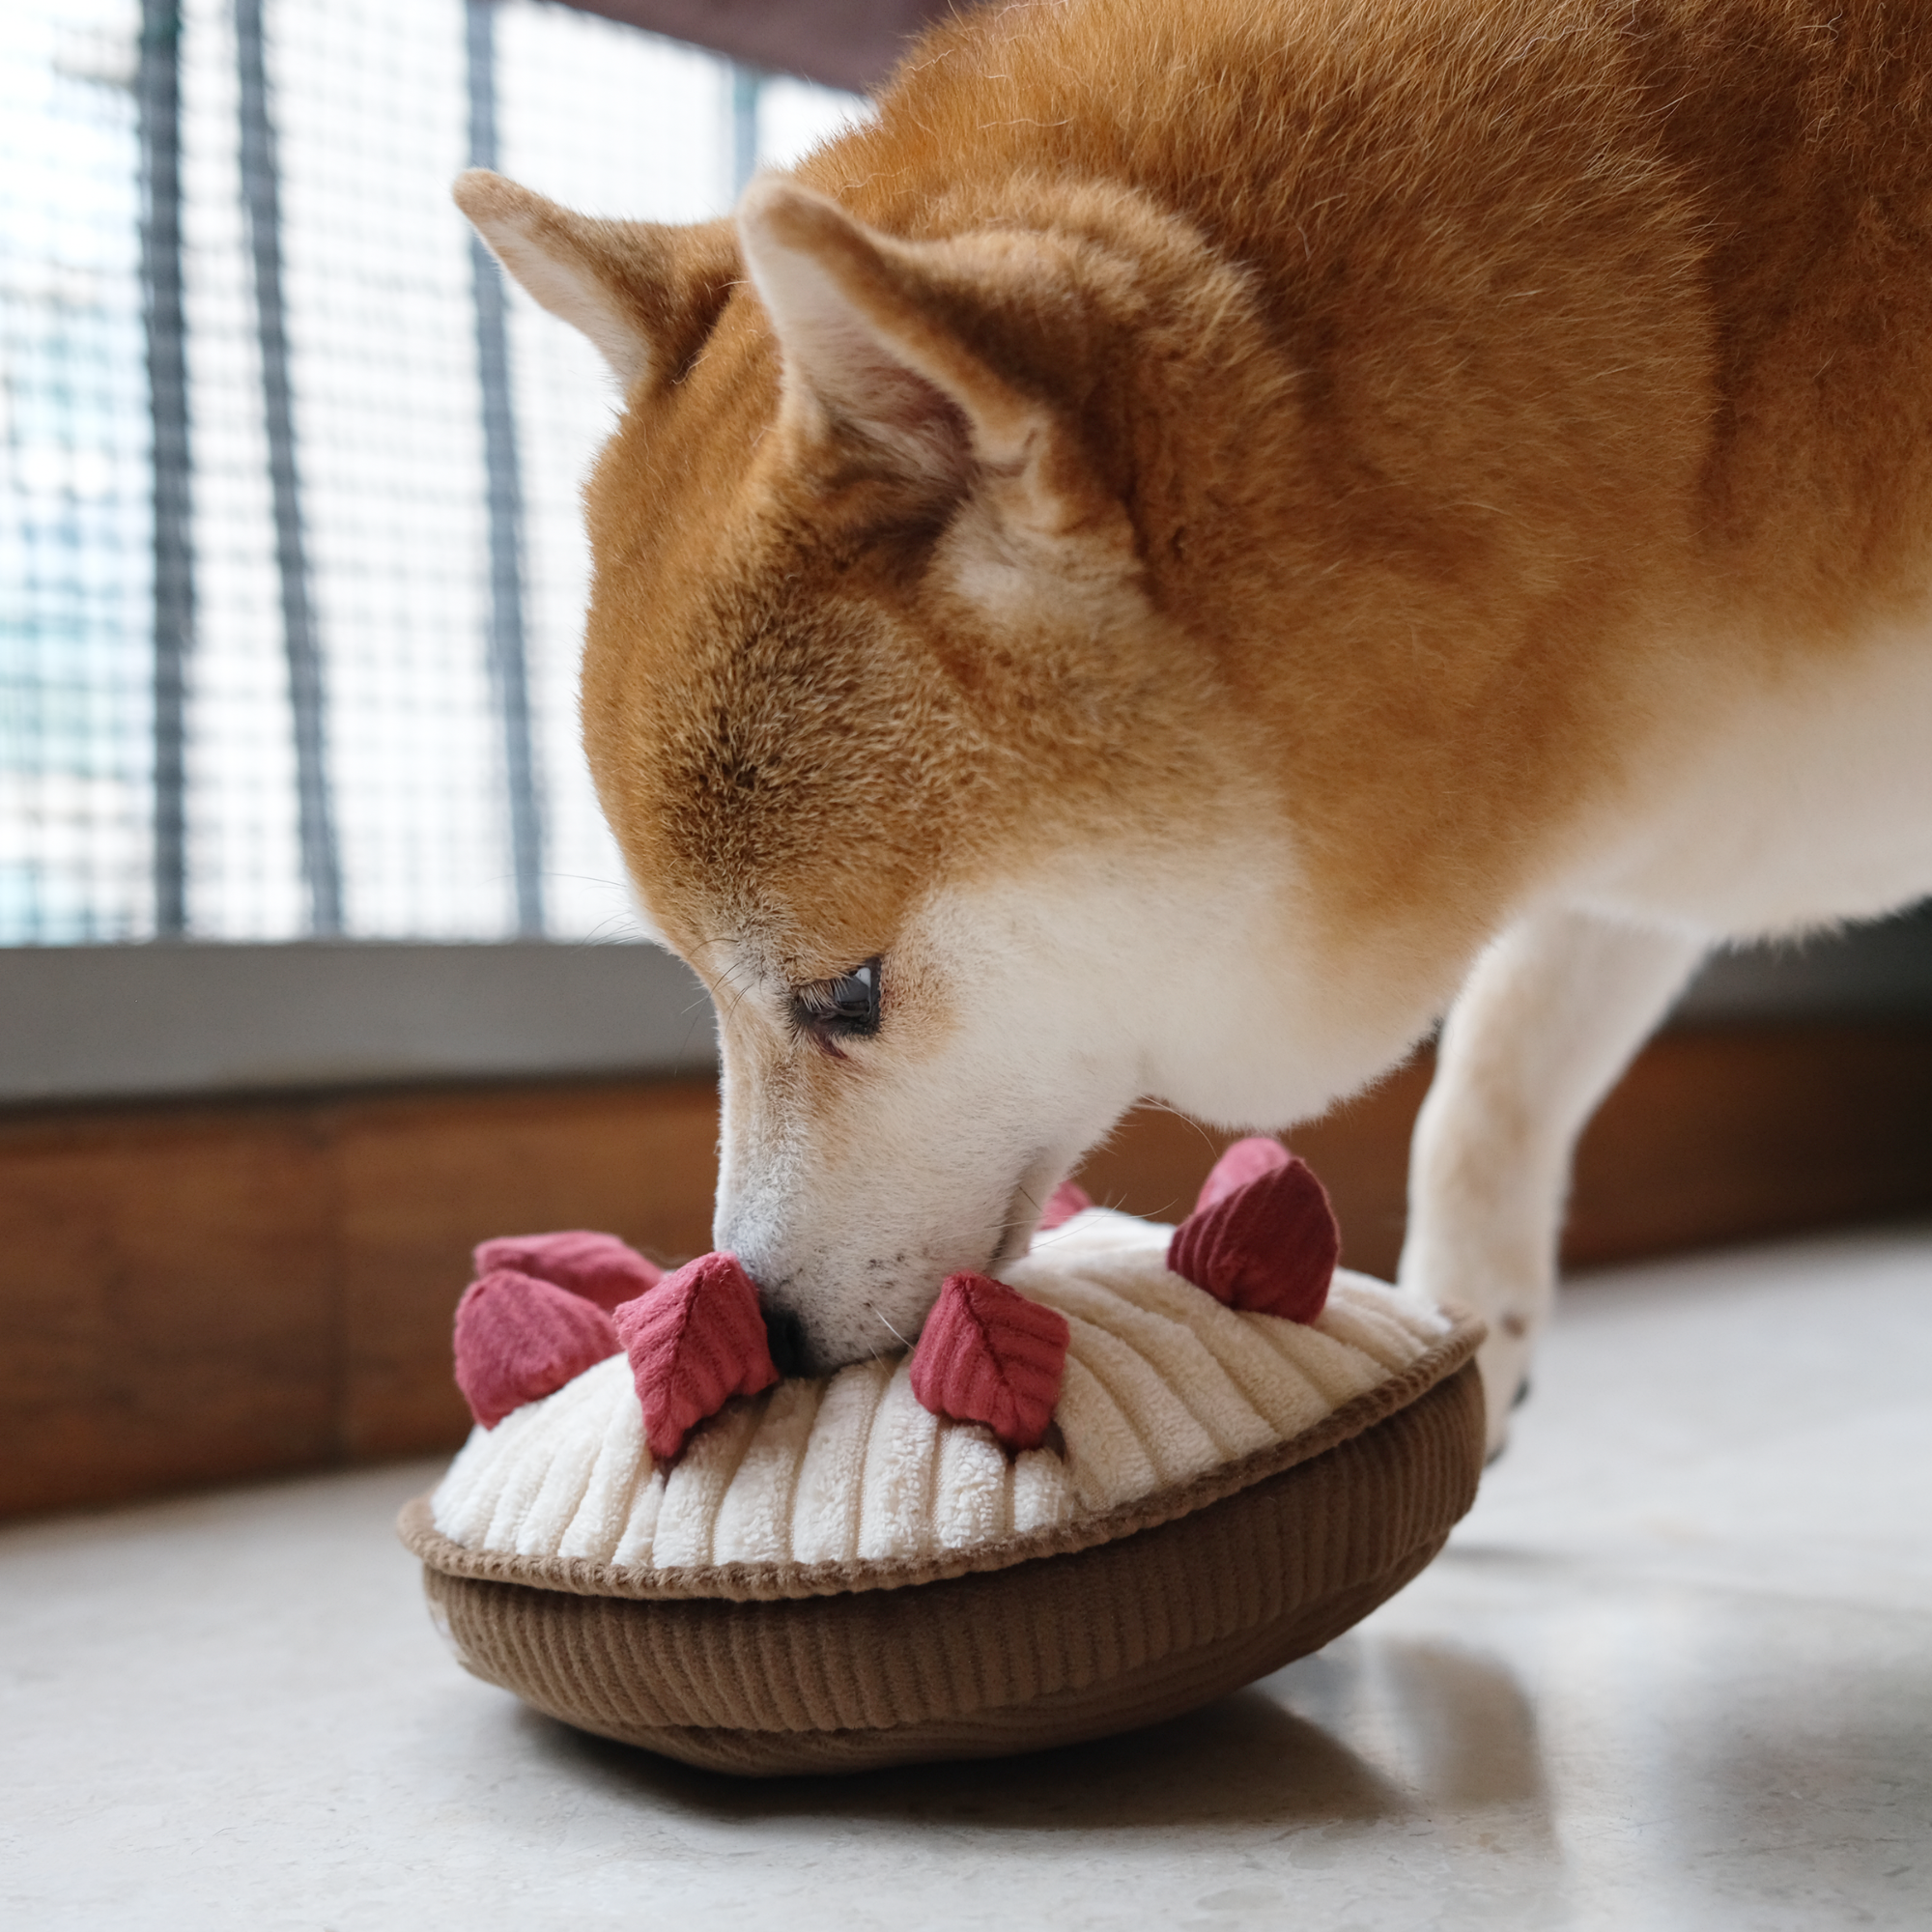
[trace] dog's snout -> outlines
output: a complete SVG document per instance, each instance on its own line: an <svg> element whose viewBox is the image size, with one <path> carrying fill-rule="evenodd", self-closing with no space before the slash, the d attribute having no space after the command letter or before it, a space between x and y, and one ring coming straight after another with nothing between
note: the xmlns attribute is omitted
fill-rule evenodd
<svg viewBox="0 0 1932 1932"><path fill-rule="evenodd" d="M797 1314L760 1298L768 1345L774 1364L781 1378L788 1378L805 1373L808 1363L808 1347L805 1325Z"/></svg>

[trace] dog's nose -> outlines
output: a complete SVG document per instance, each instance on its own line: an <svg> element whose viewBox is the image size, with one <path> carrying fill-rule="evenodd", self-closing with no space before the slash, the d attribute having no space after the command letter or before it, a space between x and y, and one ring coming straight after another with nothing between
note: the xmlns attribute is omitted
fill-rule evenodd
<svg viewBox="0 0 1932 1932"><path fill-rule="evenodd" d="M805 1327L798 1316L786 1309L776 1308L767 1302L760 1302L772 1361L782 1378L804 1374L807 1364L807 1343Z"/></svg>

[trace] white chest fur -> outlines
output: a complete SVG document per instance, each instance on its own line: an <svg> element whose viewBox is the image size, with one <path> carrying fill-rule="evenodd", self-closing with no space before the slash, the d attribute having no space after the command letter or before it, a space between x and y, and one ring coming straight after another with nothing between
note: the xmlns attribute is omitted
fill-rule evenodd
<svg viewBox="0 0 1932 1932"><path fill-rule="evenodd" d="M1714 938L1747 939L1889 912L1932 890L1932 624L1876 635L1856 651L1807 657L1767 681L1728 687L1720 677L1687 684L1634 768L1634 781L1618 808L1599 821L1571 902L1613 917L1684 925Z"/></svg>

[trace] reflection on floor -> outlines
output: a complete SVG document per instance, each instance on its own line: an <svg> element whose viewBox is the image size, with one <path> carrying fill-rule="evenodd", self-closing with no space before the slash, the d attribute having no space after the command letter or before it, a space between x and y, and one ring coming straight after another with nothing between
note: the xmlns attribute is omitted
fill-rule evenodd
<svg viewBox="0 0 1932 1932"><path fill-rule="evenodd" d="M10 1531L0 1541L0 1918L23 1927L314 1929L577 1928L1293 1927L1386 1932L1422 1928L1924 1927L1932 1912L1932 1231L1913 1228L1626 1270L1572 1289L1511 1449L1445 1556L1410 1589L1327 1651L1205 1713L1138 1737L1016 1762L884 1774L841 1782L730 1783L571 1733L464 1676L438 1647L387 1518L433 1472L420 1466L279 1486Z"/></svg>

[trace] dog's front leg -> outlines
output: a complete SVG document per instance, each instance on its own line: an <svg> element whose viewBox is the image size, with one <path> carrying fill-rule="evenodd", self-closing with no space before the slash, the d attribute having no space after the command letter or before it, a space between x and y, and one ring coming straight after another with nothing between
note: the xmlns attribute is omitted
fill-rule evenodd
<svg viewBox="0 0 1932 1932"><path fill-rule="evenodd" d="M1565 911L1535 915L1508 931L1480 957L1444 1026L1434 1083L1416 1124L1410 1158L1407 1232L1399 1275L1406 1291L1468 1308L1487 1321L1491 1332L1479 1358L1487 1397L1491 1449L1501 1448L1539 1328L1549 1312L1573 1146L1591 1114L1682 987L1706 948L1697 938Z"/></svg>

